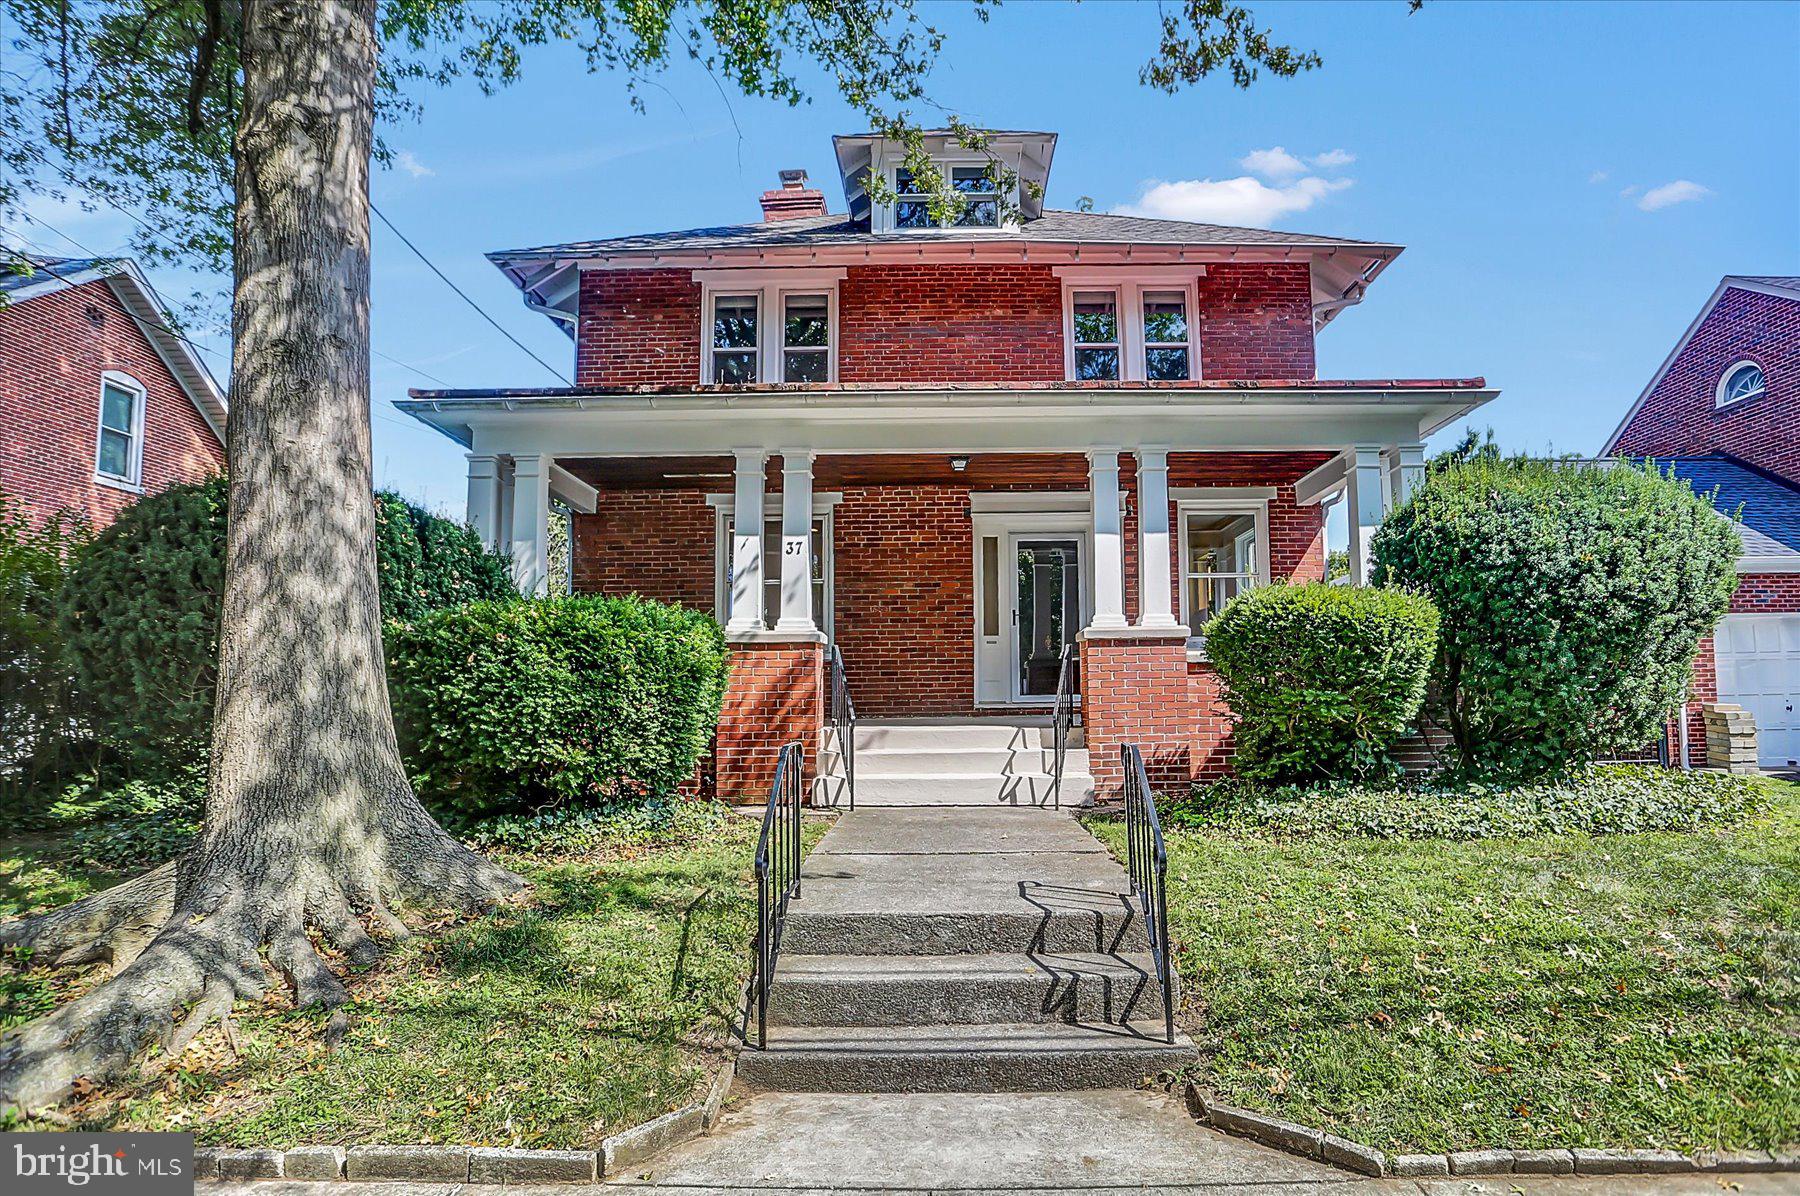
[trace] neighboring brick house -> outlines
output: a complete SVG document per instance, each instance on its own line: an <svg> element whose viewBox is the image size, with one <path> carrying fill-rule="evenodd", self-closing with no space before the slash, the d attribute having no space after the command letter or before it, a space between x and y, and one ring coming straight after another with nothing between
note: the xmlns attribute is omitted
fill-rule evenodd
<svg viewBox="0 0 1800 1196"><path fill-rule="evenodd" d="M1714 701L1737 703L1754 713L1759 729L1759 757L1766 768L1800 766L1800 543L1800 276L1728 276L1723 279L1603 448L1602 455L1652 459L1713 498L1718 509L1738 522L1746 553L1738 562L1740 582L1728 614L1697 656L1688 712L1688 760L1705 763L1701 704Z"/></svg>
<svg viewBox="0 0 1800 1196"><path fill-rule="evenodd" d="M84 515L97 529L138 498L179 481L193 480L223 469L226 399L189 343L172 330L167 313L136 266L124 259L26 258L27 270L12 253L10 267L0 258L0 493L20 502L35 522L66 510Z"/></svg>
<svg viewBox="0 0 1800 1196"><path fill-rule="evenodd" d="M553 502L572 508L572 578L576 591L642 594L717 612L736 656L715 762L722 792L760 797L782 742L798 738L816 759L835 659L865 724L907 720L1020 728L1016 743L1037 744L1071 644L1093 779L1103 791L1118 787L1120 743L1137 742L1164 779L1223 770L1230 731L1196 627L1240 588L1274 579L1324 577L1324 505L1346 494L1354 574L1367 577L1367 542L1387 506L1423 475L1423 438L1494 396L1482 379L1318 380L1313 336L1365 293L1399 245L1043 208L1055 135L1003 132L990 147L1026 183L1000 204L984 167L937 133L929 144L971 202L960 222L939 228L908 194L898 146L871 134L834 139L850 212L838 216L796 170L763 197L764 221L492 253L489 258L574 341L575 387L416 391L399 406L469 448L470 520L492 544L509 547L525 589L544 587L546 525ZM1000 799L1039 800L1043 765L1012 755ZM895 202L872 203L865 180L880 175Z"/></svg>

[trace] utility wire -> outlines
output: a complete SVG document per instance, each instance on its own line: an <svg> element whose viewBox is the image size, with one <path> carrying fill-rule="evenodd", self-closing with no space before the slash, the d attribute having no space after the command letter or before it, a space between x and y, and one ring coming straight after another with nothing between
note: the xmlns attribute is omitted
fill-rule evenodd
<svg viewBox="0 0 1800 1196"><path fill-rule="evenodd" d="M371 201L370 206L375 215L425 264L448 286L502 335L546 370L566 385L574 385L565 375L545 361L498 322L446 275Z"/></svg>

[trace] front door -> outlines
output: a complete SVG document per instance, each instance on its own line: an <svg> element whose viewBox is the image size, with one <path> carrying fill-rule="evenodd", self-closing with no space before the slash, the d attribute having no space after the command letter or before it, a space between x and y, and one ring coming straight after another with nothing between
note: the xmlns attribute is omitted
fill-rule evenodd
<svg viewBox="0 0 1800 1196"><path fill-rule="evenodd" d="M1024 702L1045 701L1055 698L1063 646L1072 642L1082 625L1081 564L1081 538L1073 537L1015 534L1009 538L1012 551L1012 700Z"/></svg>

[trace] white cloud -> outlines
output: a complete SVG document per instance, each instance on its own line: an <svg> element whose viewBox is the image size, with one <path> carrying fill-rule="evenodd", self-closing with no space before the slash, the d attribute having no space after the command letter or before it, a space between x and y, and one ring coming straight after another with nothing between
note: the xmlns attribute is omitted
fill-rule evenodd
<svg viewBox="0 0 1800 1196"><path fill-rule="evenodd" d="M1352 186L1352 179L1327 180L1313 176L1298 178L1289 183L1271 185L1249 175L1220 180L1208 179L1147 182L1137 201L1113 208L1116 214L1189 221L1264 227L1282 216L1307 210L1326 196Z"/></svg>
<svg viewBox="0 0 1800 1196"><path fill-rule="evenodd" d="M1272 179L1287 179L1306 173L1306 164L1279 145L1271 148L1253 150L1240 160L1239 164L1253 174Z"/></svg>
<svg viewBox="0 0 1800 1196"><path fill-rule="evenodd" d="M1588 182L1592 185L1596 185L1606 182L1610 177L1609 171L1604 170L1595 170L1590 174Z"/></svg>
<svg viewBox="0 0 1800 1196"><path fill-rule="evenodd" d="M1338 148L1313 156L1309 160L1315 168L1329 170L1349 165L1356 161L1356 155L1342 149Z"/></svg>
<svg viewBox="0 0 1800 1196"><path fill-rule="evenodd" d="M1636 203L1642 211L1652 212L1681 203L1702 199L1714 194L1709 188L1690 180L1679 179L1648 189Z"/></svg>
<svg viewBox="0 0 1800 1196"><path fill-rule="evenodd" d="M403 149L394 156L394 165L398 168L405 171L415 179L434 176L436 172L418 159L412 151Z"/></svg>

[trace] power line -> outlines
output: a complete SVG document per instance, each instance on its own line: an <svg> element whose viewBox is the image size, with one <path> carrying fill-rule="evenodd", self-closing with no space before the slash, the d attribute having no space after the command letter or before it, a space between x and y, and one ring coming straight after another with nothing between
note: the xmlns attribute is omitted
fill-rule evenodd
<svg viewBox="0 0 1800 1196"><path fill-rule="evenodd" d="M370 208L387 228L397 236L402 242L448 286L485 320L523 352L566 385L573 385L567 377L544 360L499 323L445 274L371 201Z"/></svg>

